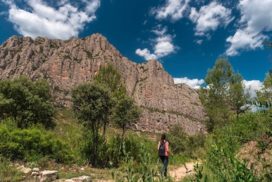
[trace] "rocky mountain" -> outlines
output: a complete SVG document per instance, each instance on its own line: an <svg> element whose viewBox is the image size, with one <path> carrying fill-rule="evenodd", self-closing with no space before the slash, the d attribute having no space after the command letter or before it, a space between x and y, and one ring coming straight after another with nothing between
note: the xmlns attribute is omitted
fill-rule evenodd
<svg viewBox="0 0 272 182"><path fill-rule="evenodd" d="M206 131L203 122L205 118L205 113L202 106L197 92L186 85L175 85L171 76L166 72L158 61L154 60L150 60L142 64L137 64L129 60L123 56L108 42L106 38L99 34L94 34L82 39L78 39L74 38L66 41L58 40L53 40L39 37L34 40L28 37L21 37L13 36L0 46L0 79L8 79L17 77L21 75L26 75L32 79L43 78L47 79L52 87L55 101L58 105L70 107L71 103L71 98L70 91L77 85L92 79L103 65L112 64L121 74L128 92L135 100L138 105L142 107L143 111L141 119L134 127L138 130L154 132L162 132L177 124L182 126L187 133L192 134Z"/></svg>

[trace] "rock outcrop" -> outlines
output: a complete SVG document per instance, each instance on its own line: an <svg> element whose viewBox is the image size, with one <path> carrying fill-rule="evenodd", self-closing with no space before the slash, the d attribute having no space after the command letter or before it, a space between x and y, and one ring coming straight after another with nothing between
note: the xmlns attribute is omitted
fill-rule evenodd
<svg viewBox="0 0 272 182"><path fill-rule="evenodd" d="M182 126L187 133L193 134L206 131L203 122L206 117L197 92L186 85L175 85L171 76L166 72L158 61L152 60L142 64L136 64L120 54L101 34L94 34L82 39L72 39L64 41L60 40L52 40L39 37L34 40L28 37L21 37L13 36L0 46L0 79L9 79L17 77L21 75L25 75L33 79L43 78L47 79L52 87L54 99L57 104L63 106L70 106L71 102L71 96L70 91L77 85L92 79L98 72L101 67L108 64L112 64L121 74L128 92L135 100L137 104L143 108L143 113L141 119L135 126L135 129L153 132L159 132L166 131L171 127L177 124Z"/></svg>

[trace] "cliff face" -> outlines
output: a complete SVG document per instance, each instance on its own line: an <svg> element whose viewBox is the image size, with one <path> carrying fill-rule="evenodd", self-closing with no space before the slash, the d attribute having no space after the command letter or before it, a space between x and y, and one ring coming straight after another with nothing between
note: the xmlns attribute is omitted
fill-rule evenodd
<svg viewBox="0 0 272 182"><path fill-rule="evenodd" d="M52 87L55 100L57 104L68 107L71 103L71 98L70 91L77 85L92 79L98 72L101 66L108 64L112 64L121 74L126 86L128 92L135 100L137 104L143 108L143 113L141 119L135 126L135 129L153 132L162 132L177 124L181 125L187 133L192 134L205 131L203 122L205 115L197 92L185 85L175 85L172 78L168 73L164 71L162 65L157 61L151 60L143 64L137 64L122 56L104 37L99 34L94 34L83 39L73 39L65 41L57 40L51 40L44 38L37 38L34 40L28 37L12 37L0 46L0 79L8 79L17 77L21 75L26 75L32 79L43 78L47 79Z"/></svg>

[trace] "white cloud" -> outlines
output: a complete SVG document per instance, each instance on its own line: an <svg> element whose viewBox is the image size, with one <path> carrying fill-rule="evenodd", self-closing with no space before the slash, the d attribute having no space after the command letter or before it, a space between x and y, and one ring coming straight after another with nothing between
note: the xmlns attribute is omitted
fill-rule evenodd
<svg viewBox="0 0 272 182"><path fill-rule="evenodd" d="M243 80L244 90L244 92L250 96L251 98L255 98L257 95L257 91L260 91L263 87L263 82L262 82L258 80ZM185 84L189 86L194 89L199 89L204 86L205 82L204 79L190 79L187 77L183 77L185 78L174 78L174 83L177 84ZM209 86L206 86L206 88L209 88Z"/></svg>
<svg viewBox="0 0 272 182"><path fill-rule="evenodd" d="M136 54L140 56L145 58L146 60L155 59L157 58L155 54L151 54L149 50L146 48L144 49L138 49L136 50Z"/></svg>
<svg viewBox="0 0 272 182"><path fill-rule="evenodd" d="M185 84L189 86L194 89L200 89L201 87L205 82L203 79L190 79L186 77L182 78L174 78L174 83L177 84Z"/></svg>
<svg viewBox="0 0 272 182"><path fill-rule="evenodd" d="M207 32L216 30L219 26L227 26L233 19L231 15L231 10L226 8L220 4L216 2L213 2L208 5L204 6L202 6L198 12L195 8L191 8L191 12L189 17L193 23L194 22L196 25L196 30L195 34L201 36L205 35Z"/></svg>
<svg viewBox="0 0 272 182"><path fill-rule="evenodd" d="M85 24L92 21L96 18L95 13L100 5L100 0L91 0L89 1L81 0L85 7L80 9L74 5L73 5L67 0L63 0L57 3L56 4L57 8L51 6L47 4L42 0L29 0L26 4L27 8L20 8L16 5L15 1L10 0L8 1L5 2L9 5L9 19L14 25L16 30L21 34L25 36L29 36L34 38L38 36L42 36L50 38L64 39L68 39L72 37L77 37L80 31L84 28Z"/></svg>
<svg viewBox="0 0 272 182"><path fill-rule="evenodd" d="M226 41L230 44L226 52L227 55L232 56L239 54L239 51L244 50L254 50L263 47L263 42L267 37L264 32L272 32L272 13L271 9L272 5L272 0L240 0L238 7L241 12L241 17L239 23L239 27L233 36L228 37Z"/></svg>
<svg viewBox="0 0 272 182"><path fill-rule="evenodd" d="M166 0L166 3L162 6L158 8L156 8L151 11L151 13L155 15L156 19L158 19L160 20L169 18L174 21L181 19L184 15L185 11L188 9L190 0Z"/></svg>
<svg viewBox="0 0 272 182"><path fill-rule="evenodd" d="M153 49L153 53L148 49L147 48L141 49L136 49L135 53L140 56L145 58L147 60L154 59L158 59L166 56L172 53L174 53L177 48L173 43L173 36L169 34L167 34L167 29L165 28L158 27L157 29L153 30L153 34L154 32L157 37L153 40L154 43L152 49Z"/></svg>
<svg viewBox="0 0 272 182"><path fill-rule="evenodd" d="M203 40L201 39L194 41L199 45L201 45L203 42Z"/></svg>
<svg viewBox="0 0 272 182"><path fill-rule="evenodd" d="M230 43L230 47L227 49L226 54L230 56L234 56L238 54L240 49L244 49L248 50L253 49L253 50L257 48L262 46L264 40L267 37L257 32L250 32L246 30L242 29L238 29L234 35L235 36L232 36L228 37L226 41L229 43Z"/></svg>
<svg viewBox="0 0 272 182"><path fill-rule="evenodd" d="M243 80L244 90L245 88L245 93L249 95L251 98L255 98L258 95L256 94L258 90L259 92L263 87L263 83L261 81L257 80L253 80L247 81L248 80Z"/></svg>

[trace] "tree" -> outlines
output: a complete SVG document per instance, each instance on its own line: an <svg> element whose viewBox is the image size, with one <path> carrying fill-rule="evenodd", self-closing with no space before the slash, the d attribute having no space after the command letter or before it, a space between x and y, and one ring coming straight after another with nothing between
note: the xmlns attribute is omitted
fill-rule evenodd
<svg viewBox="0 0 272 182"><path fill-rule="evenodd" d="M242 77L238 74L234 73L230 64L225 58L219 58L216 62L213 68L208 71L205 81L208 85L208 89L204 89L200 90L200 97L205 107L207 113L209 117L209 120L207 124L208 129L211 131L216 127L223 126L229 119L232 110L235 110L236 114L240 114L240 107L245 103L242 81Z"/></svg>
<svg viewBox="0 0 272 182"><path fill-rule="evenodd" d="M111 65L107 65L103 67L99 70L99 71L97 75L96 75L94 79L95 81L96 82L103 85L109 89L110 93L112 93L118 90L123 86L121 78L121 76L115 68Z"/></svg>
<svg viewBox="0 0 272 182"><path fill-rule="evenodd" d="M125 92L120 92L118 96L115 98L115 105L113 109L112 115L112 119L122 130L122 138L124 138L125 132L127 127L138 120L140 116L140 112L139 108L135 105L133 100L128 96L127 96Z"/></svg>
<svg viewBox="0 0 272 182"><path fill-rule="evenodd" d="M21 77L13 80L4 80L0 81L0 119L5 119L3 118L11 117L17 122L17 126L21 128L25 128L31 126L31 125L40 123L46 127L50 127L54 126L53 121L54 108L53 106L50 89L49 85L46 80L42 80L32 81L25 77Z"/></svg>
<svg viewBox="0 0 272 182"><path fill-rule="evenodd" d="M110 112L112 106L112 102L108 90L104 87L98 84L87 83L78 86L77 88L73 90L72 94L73 104L73 108L79 120L83 123L87 130L87 133L91 129L92 143L91 154L92 156L91 161L94 166L98 166L98 159L99 133L99 129L109 120ZM85 135L89 137L89 132Z"/></svg>
<svg viewBox="0 0 272 182"><path fill-rule="evenodd" d="M259 92L257 93L258 95L258 100L261 104L262 105L266 107L271 107L272 103L272 70L270 70L269 73L268 72L264 81L264 85L263 89Z"/></svg>
<svg viewBox="0 0 272 182"><path fill-rule="evenodd" d="M98 84L102 85L109 90L110 97L114 99L113 100L117 100L113 98L115 98L119 93L127 91L123 85L121 78L121 76L115 68L111 65L106 65L100 69L98 74L95 76L94 80L96 84ZM109 120L107 121L105 121L103 125L103 136L105 137L107 125L109 124Z"/></svg>
<svg viewBox="0 0 272 182"><path fill-rule="evenodd" d="M241 108L246 102L246 97L244 92L244 88L242 82L243 80L241 75L239 74L234 74L230 83L229 92L229 98L231 109L235 111L237 119L241 112Z"/></svg>

